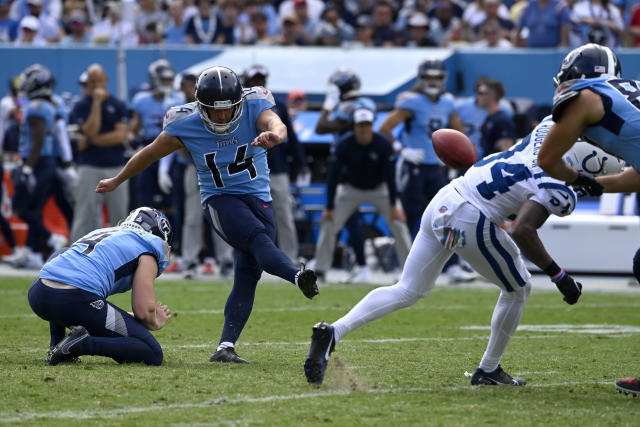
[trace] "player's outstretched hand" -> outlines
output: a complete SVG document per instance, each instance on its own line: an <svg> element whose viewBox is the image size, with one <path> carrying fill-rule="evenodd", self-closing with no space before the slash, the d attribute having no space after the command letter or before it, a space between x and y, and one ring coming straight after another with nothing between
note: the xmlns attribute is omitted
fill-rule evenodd
<svg viewBox="0 0 640 427"><path fill-rule="evenodd" d="M572 305L576 303L581 295L582 284L574 280L569 274L565 274L564 277L555 283L560 292L564 295L563 300L569 304Z"/></svg>
<svg viewBox="0 0 640 427"><path fill-rule="evenodd" d="M109 179L104 179L99 182L96 188L95 192L98 193L103 193L110 192L114 190L118 187L119 184L115 178L107 178Z"/></svg>
<svg viewBox="0 0 640 427"><path fill-rule="evenodd" d="M259 134L250 145L255 146L261 147L265 149L269 149L280 143L280 139L279 135L274 132L270 131L266 131Z"/></svg>

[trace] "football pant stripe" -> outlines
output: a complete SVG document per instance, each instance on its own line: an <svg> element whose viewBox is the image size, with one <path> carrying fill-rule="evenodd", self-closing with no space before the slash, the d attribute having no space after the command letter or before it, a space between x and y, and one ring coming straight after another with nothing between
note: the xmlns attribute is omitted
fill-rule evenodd
<svg viewBox="0 0 640 427"><path fill-rule="evenodd" d="M476 231L476 238L479 250L485 258L490 265L496 275L502 283L508 292L513 292L513 289L501 269L497 261L491 254L486 246L484 242L484 230L485 226L486 218L484 214L480 212L480 217L477 224Z"/></svg>
<svg viewBox="0 0 640 427"><path fill-rule="evenodd" d="M500 256L504 259L511 274L519 286L522 287L526 285L526 281L522 277L518 271L516 267L513 259L504 247L500 243L497 237L495 228L496 228L495 224L490 223L490 236L491 240Z"/></svg>

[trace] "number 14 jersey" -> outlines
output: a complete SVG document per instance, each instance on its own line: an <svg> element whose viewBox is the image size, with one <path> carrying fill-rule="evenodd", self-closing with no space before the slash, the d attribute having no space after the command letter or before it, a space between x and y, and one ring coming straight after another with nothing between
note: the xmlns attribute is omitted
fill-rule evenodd
<svg viewBox="0 0 640 427"><path fill-rule="evenodd" d="M576 204L576 193L562 182L548 176L537 164L537 155L543 140L554 122L549 115L527 136L520 142L504 152L494 154L479 161L462 176L451 183L461 196L478 209L494 223L500 225L507 220L513 220L524 203L529 199L542 205L552 214L563 216L569 215L574 209Z"/></svg>
<svg viewBox="0 0 640 427"><path fill-rule="evenodd" d="M173 107L165 114L164 125L164 132L180 139L191 156L197 169L202 204L210 197L217 194L247 194L255 196L264 201L271 201L266 149L249 145L261 133L256 127L256 121L262 111L273 108L275 103L271 92L262 87L253 87L244 90L244 104L239 124L236 130L226 135L213 134L206 129L195 102Z"/></svg>

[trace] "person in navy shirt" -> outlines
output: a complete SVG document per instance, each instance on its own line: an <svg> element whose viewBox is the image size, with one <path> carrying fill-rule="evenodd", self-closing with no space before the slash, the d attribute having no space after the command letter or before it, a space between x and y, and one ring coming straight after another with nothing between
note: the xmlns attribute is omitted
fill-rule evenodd
<svg viewBox="0 0 640 427"><path fill-rule="evenodd" d="M69 247L57 251L42 268L39 276L30 287L28 294L29 304L35 313L50 324L50 349L46 359L47 365L56 365L63 362L75 362L79 355L97 355L111 358L119 363L143 362L149 365L161 365L163 358L162 349L149 330L160 330L172 315L168 307L155 299L154 281L164 270L168 261L172 235L170 223L164 215L155 209L144 207L132 211L119 226L96 230L84 236ZM127 312L107 301L108 296L132 290L132 312ZM65 328L71 328L71 332L65 336Z"/></svg>
<svg viewBox="0 0 640 427"><path fill-rule="evenodd" d="M499 104L505 93L503 83L489 79L478 87L477 93L478 99L478 105L486 110L488 114L481 127L481 131L480 144L483 156L504 151L513 145L515 141L515 126L513 122L512 117L502 110Z"/></svg>
<svg viewBox="0 0 640 427"><path fill-rule="evenodd" d="M83 136L76 141L78 146L78 183L75 195L74 219L71 229L71 242L101 226L97 219L101 216L103 200L107 208L110 224L115 225L119 219L125 217L128 211L129 195L128 186L123 186L113 193L102 197L95 194L94 189L97 182L116 173L125 162L125 151L124 144L127 138L128 111L124 103L107 92L108 78L102 66L94 63L87 70L87 95L74 105L70 115L70 123L78 125Z"/></svg>
<svg viewBox="0 0 640 427"><path fill-rule="evenodd" d="M225 307L225 321L219 346L210 358L211 362L249 363L235 354L235 345L251 313L257 285L263 270L297 285L306 297L312 299L318 292L314 270L296 267L286 254L275 246L275 223L269 186L269 173L266 150L283 142L287 136L286 127L273 110L274 102L271 92L263 87L243 88L235 72L225 67L216 66L204 70L199 76L196 87L196 102L171 108L165 116L164 129L152 143L134 155L115 177L103 180L97 185L96 192L101 193L113 191L126 180L139 173L161 158L184 147L193 158L198 175L202 203L208 223L234 248L234 284Z"/></svg>

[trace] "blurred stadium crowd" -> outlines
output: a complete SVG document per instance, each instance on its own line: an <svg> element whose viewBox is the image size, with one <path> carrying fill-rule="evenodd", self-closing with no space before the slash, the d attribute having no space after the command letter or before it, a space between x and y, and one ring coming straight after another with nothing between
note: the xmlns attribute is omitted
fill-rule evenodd
<svg viewBox="0 0 640 427"><path fill-rule="evenodd" d="M129 46L164 44L270 45L287 46L472 46L498 48L525 47L575 47L588 42L593 42L611 47L640 45L640 1L634 0L339 0L127 0L118 1L87 0L0 0L0 42L22 45L44 45L48 44Z"/></svg>

